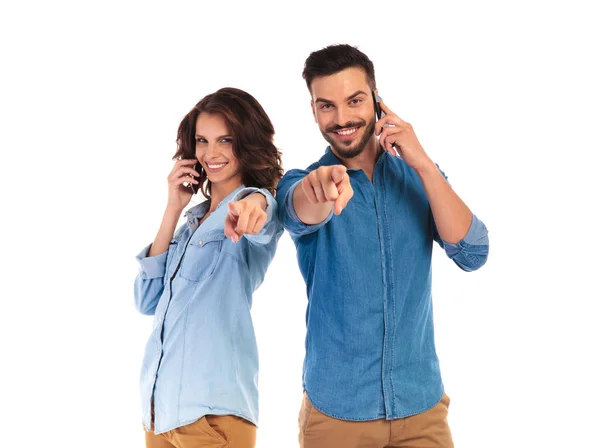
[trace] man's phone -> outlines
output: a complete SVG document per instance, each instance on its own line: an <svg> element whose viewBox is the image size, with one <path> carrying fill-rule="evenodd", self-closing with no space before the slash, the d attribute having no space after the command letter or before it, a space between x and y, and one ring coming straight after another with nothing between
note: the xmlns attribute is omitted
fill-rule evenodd
<svg viewBox="0 0 600 448"><path fill-rule="evenodd" d="M375 115L377 120L379 120L385 116L385 114L381 109L379 102L381 101L381 97L374 91L372 91L373 101L374 101ZM393 147L396 152L396 157L400 157L398 150L398 149L395 144ZM394 125L390 125L388 126L392 126Z"/></svg>
<svg viewBox="0 0 600 448"><path fill-rule="evenodd" d="M374 104L375 112L376 119L379 120L385 116L385 114L381 109L379 102L381 101L381 97L379 97L378 93L377 95L373 89L372 94Z"/></svg>

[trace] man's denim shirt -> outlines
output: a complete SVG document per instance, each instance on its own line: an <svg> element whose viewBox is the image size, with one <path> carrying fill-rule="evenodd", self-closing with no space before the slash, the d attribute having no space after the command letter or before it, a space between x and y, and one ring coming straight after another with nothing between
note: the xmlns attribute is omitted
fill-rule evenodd
<svg viewBox="0 0 600 448"><path fill-rule="evenodd" d="M267 222L258 235L245 235L237 244L224 236L224 226L228 202L238 200L259 189L240 187L223 200L212 214L199 226L199 222L208 210L208 200L186 211L187 222L176 232L167 252L147 258L148 246L139 253L140 272L135 281L135 305L142 314L154 315L154 327L146 347L141 374L141 394L144 426L149 430L151 426L151 401L154 396L155 433L162 433L193 422L208 414L240 416L257 425L258 419L258 354L251 316L252 294L262 282L283 230L276 211L277 205L273 197L265 190L260 190L267 198Z"/></svg>
<svg viewBox="0 0 600 448"><path fill-rule="evenodd" d="M488 235L484 224L474 216L468 234L456 245L440 240L422 183L416 172L398 157L383 152L375 165L372 183L362 170L347 170L355 194L339 216L331 215L321 223L312 226L302 223L295 213L292 200L294 189L309 172L321 166L341 164L328 147L325 155L306 170L290 170L279 183L277 195L280 218L296 244L299 267L306 283L308 297L306 347L303 374L303 386L313 405L325 414L347 420L395 419L420 413L434 406L444 393L434 341L431 289L432 242L437 241L456 264L465 271L476 270L486 262L488 251Z"/></svg>

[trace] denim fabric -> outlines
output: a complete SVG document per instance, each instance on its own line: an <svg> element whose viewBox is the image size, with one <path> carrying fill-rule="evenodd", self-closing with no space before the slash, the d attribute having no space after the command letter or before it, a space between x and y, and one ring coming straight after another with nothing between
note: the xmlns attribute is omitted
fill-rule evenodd
<svg viewBox="0 0 600 448"><path fill-rule="evenodd" d="M187 222L177 230L168 250L158 256L147 257L149 246L139 253L140 272L135 281L135 305L142 314L154 315L154 327L146 347L141 374L141 394L144 426L150 431L152 397L154 396L155 430L157 434L194 422L206 414L235 415L258 424L258 355L251 316L252 294L259 286L273 257L283 229L277 215L277 203L267 190L260 190L267 198L267 222L258 235L245 235L237 244L224 236L224 221L228 211L226 203L243 198L259 189L240 187L221 202L216 210L198 227L199 220L208 212L208 201L191 208L186 214Z"/></svg>
<svg viewBox="0 0 600 448"><path fill-rule="evenodd" d="M290 170L279 183L277 195L280 218L296 244L299 267L306 283L308 299L306 315L306 351L303 370L303 386L313 405L322 412L336 418L354 420L394 419L421 413L438 403L444 392L434 340L431 288L431 262L433 241L437 241L460 268L471 271L481 267L487 259L488 247L487 229L475 215L468 233L458 244L449 244L439 238L421 179L402 159L383 153L376 163L372 183L362 170L347 170L355 194L339 217L332 214L318 225L304 225L295 214L292 201L294 188L312 169L341 163L328 148L324 156L306 170Z"/></svg>

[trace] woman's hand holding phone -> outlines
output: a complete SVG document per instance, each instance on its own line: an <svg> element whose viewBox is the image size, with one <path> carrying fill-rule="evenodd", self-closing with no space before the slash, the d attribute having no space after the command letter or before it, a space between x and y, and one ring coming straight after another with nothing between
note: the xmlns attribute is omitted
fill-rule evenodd
<svg viewBox="0 0 600 448"><path fill-rule="evenodd" d="M168 207L178 211L180 213L189 203L193 194L192 189L188 185L192 184L197 185L200 183L192 176L198 177L201 175L193 168L197 161L196 159L182 159L176 161L173 168L168 177Z"/></svg>
<svg viewBox="0 0 600 448"><path fill-rule="evenodd" d="M168 201L159 230L147 254L148 257L155 256L166 252L172 239L181 213L190 200L193 194L191 188L183 186L185 182L192 184L198 184L197 180L190 176L200 176L191 166L197 162L195 159L191 160L183 160L177 160L168 176Z"/></svg>

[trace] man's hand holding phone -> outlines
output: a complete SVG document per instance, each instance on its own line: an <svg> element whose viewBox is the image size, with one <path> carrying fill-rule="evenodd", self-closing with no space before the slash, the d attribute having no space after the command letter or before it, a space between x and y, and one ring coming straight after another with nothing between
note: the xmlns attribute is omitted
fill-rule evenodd
<svg viewBox="0 0 600 448"><path fill-rule="evenodd" d="M430 168L433 164L420 143L411 125L400 118L387 107L384 102L380 100L379 106L384 114L382 118L376 122L375 128L375 132L379 137L380 145L387 151L394 156L398 155L414 169L418 171L422 169Z"/></svg>
<svg viewBox="0 0 600 448"><path fill-rule="evenodd" d="M185 185L193 184L198 186L199 182L194 177L198 177L201 175L192 167L197 163L197 159L182 159L176 161L173 168L168 177L168 207L181 212L189 203L194 193L190 187Z"/></svg>

